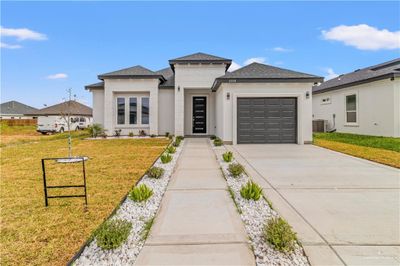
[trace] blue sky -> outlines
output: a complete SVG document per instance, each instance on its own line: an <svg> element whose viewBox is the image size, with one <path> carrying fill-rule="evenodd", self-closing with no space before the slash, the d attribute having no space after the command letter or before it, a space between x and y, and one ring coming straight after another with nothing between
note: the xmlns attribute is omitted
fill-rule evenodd
<svg viewBox="0 0 400 266"><path fill-rule="evenodd" d="M3 2L1 8L1 101L16 100L37 107L58 103L66 96L66 89L71 88L79 100L91 106L91 94L82 88L88 84L96 82L98 74L140 64L155 71L167 66L169 59L200 51L232 59L236 64L241 65L255 61L304 72L329 77L399 57L400 45L400 13L399 2L149 2Z"/></svg>

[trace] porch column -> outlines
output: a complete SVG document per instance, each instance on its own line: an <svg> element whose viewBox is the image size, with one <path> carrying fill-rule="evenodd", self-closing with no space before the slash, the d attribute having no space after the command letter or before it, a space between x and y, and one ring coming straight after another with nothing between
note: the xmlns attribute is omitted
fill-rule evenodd
<svg viewBox="0 0 400 266"><path fill-rule="evenodd" d="M175 88L175 136L184 136L184 88L183 88L178 85Z"/></svg>

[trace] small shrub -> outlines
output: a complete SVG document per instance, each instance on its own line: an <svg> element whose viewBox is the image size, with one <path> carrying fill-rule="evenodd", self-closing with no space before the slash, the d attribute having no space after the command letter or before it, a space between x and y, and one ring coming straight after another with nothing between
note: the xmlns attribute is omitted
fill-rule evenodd
<svg viewBox="0 0 400 266"><path fill-rule="evenodd" d="M244 168L241 164L237 163L233 163L228 166L228 170L233 177L237 177L241 175L243 172L244 174Z"/></svg>
<svg viewBox="0 0 400 266"><path fill-rule="evenodd" d="M223 160L226 162L231 162L233 159L233 153L229 151L227 152L226 152L221 156L223 156Z"/></svg>
<svg viewBox="0 0 400 266"><path fill-rule="evenodd" d="M161 177L164 174L165 170L163 168L159 167L151 167L148 171L147 173L150 178L157 178L157 179Z"/></svg>
<svg viewBox="0 0 400 266"><path fill-rule="evenodd" d="M94 138L95 138L103 133L103 129L101 125L102 124L94 124L90 126L89 125L88 130L90 135Z"/></svg>
<svg viewBox="0 0 400 266"><path fill-rule="evenodd" d="M170 140L174 139L173 138L173 135L169 135L168 138Z"/></svg>
<svg viewBox="0 0 400 266"><path fill-rule="evenodd" d="M139 130L139 136L143 136L141 137L146 136L147 136L146 132L143 130Z"/></svg>
<svg viewBox="0 0 400 266"><path fill-rule="evenodd" d="M244 199L258 201L262 195L262 188L257 184L252 181L250 181L241 187L240 193L241 195Z"/></svg>
<svg viewBox="0 0 400 266"><path fill-rule="evenodd" d="M280 218L274 218L268 221L269 222L265 225L264 232L265 239L278 251L288 252L293 251L296 240L296 233L292 231L291 227L284 219Z"/></svg>
<svg viewBox="0 0 400 266"><path fill-rule="evenodd" d="M146 185L145 184L141 184L141 185L134 187L129 194L129 198L134 201L136 202L140 202L145 201L150 198L153 194L153 190Z"/></svg>
<svg viewBox="0 0 400 266"><path fill-rule="evenodd" d="M98 246L104 250L109 250L114 249L120 246L125 242L129 235L132 227L132 225L130 222L118 219L113 220L109 220L102 224L96 232L95 234Z"/></svg>
<svg viewBox="0 0 400 266"><path fill-rule="evenodd" d="M161 156L161 160L163 164L169 163L172 159L172 156L170 154L166 153L162 155Z"/></svg>
<svg viewBox="0 0 400 266"><path fill-rule="evenodd" d="M179 147L181 142L181 140L177 139L173 142L173 146L175 147Z"/></svg>
<svg viewBox="0 0 400 266"><path fill-rule="evenodd" d="M170 154L174 154L176 152L176 148L174 146L170 146L167 148L167 152Z"/></svg>
<svg viewBox="0 0 400 266"><path fill-rule="evenodd" d="M176 140L182 141L184 138L183 136L178 136L177 135Z"/></svg>
<svg viewBox="0 0 400 266"><path fill-rule="evenodd" d="M119 137L120 137L121 133L121 129L116 129L114 132L114 136Z"/></svg>
<svg viewBox="0 0 400 266"><path fill-rule="evenodd" d="M215 140L217 137L215 135L211 135L210 138L211 140Z"/></svg>
<svg viewBox="0 0 400 266"><path fill-rule="evenodd" d="M214 146L222 146L223 145L223 141L219 138L215 138L213 142L214 144Z"/></svg>
<svg viewBox="0 0 400 266"><path fill-rule="evenodd" d="M157 136L155 134L151 134L150 136L151 138L155 138Z"/></svg>
<svg viewBox="0 0 400 266"><path fill-rule="evenodd" d="M128 136L130 137L134 137L134 133L133 132L129 132Z"/></svg>
<svg viewBox="0 0 400 266"><path fill-rule="evenodd" d="M169 132L166 132L165 135L166 138L169 138L170 134Z"/></svg>
<svg viewBox="0 0 400 266"><path fill-rule="evenodd" d="M102 138L105 139L107 138L107 135L104 131L101 135Z"/></svg>

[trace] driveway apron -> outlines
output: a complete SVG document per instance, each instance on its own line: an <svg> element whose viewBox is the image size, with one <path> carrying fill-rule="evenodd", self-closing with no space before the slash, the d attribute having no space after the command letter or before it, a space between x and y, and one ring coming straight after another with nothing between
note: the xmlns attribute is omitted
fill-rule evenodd
<svg viewBox="0 0 400 266"><path fill-rule="evenodd" d="M227 186L208 140L203 138L187 138L175 171L163 199L149 236L135 264L140 265L255 265L254 256L248 243L248 238L241 220L227 191Z"/></svg>

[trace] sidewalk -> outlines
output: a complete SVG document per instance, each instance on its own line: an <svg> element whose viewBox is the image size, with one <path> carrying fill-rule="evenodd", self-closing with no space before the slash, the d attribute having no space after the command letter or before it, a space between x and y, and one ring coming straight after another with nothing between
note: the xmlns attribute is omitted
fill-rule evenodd
<svg viewBox="0 0 400 266"><path fill-rule="evenodd" d="M243 224L227 191L227 187L214 154L207 139L185 139L185 145L173 176L162 201L149 236L136 261L135 265L255 265L254 256L250 248Z"/></svg>

